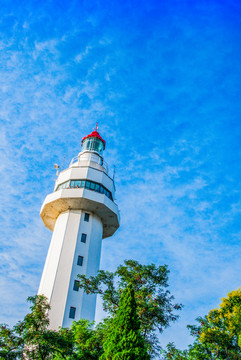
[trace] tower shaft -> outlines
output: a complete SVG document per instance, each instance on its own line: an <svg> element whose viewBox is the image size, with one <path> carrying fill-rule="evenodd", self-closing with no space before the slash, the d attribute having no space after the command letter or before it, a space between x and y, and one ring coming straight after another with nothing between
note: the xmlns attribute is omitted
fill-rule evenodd
<svg viewBox="0 0 241 360"><path fill-rule="evenodd" d="M85 318L93 322L95 315L96 295L91 295L83 294L83 290L78 288L78 274L85 274L87 277L96 275L99 268L103 228L100 218L92 214L81 211L71 210L60 214L56 222L42 277L39 289L39 294L43 293L48 297L51 308L49 316L50 320L51 328L56 329L60 326L66 327L70 327L74 316L75 319ZM89 222L85 221L85 214L89 214ZM70 315L71 308L74 309Z"/></svg>

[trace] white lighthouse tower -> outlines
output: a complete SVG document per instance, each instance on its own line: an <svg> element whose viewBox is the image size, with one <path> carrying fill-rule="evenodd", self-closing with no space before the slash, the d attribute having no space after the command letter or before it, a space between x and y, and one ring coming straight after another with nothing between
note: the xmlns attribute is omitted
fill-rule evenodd
<svg viewBox="0 0 241 360"><path fill-rule="evenodd" d="M71 161L69 168L59 173L53 193L47 196L42 206L40 215L46 227L54 232L52 237L39 288L38 294L43 294L48 298L51 308L49 315L51 329L58 329L59 326L70 327L73 320L83 318L93 321L95 316L96 295L88 295L78 288L78 274L84 274L88 277L96 275L99 268L102 238L112 236L119 226L119 215L118 208L114 201L114 181L108 174L108 170L103 160L103 151L105 147L105 142L98 133L96 127L95 131L82 139L82 149L78 156Z"/></svg>

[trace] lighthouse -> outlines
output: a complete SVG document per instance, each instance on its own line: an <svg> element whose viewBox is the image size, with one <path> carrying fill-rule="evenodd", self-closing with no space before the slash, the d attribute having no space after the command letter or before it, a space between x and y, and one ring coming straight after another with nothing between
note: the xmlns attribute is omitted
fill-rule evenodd
<svg viewBox="0 0 241 360"><path fill-rule="evenodd" d="M115 188L113 179L108 175L108 168L103 158L106 142L100 135L96 126L95 131L83 138L81 144L81 152L71 162L68 168L62 171L58 175L53 192L46 197L41 209L40 214L45 226L53 232L38 292L47 297L51 307L49 314L50 324L50 329L56 330L60 327L70 327L73 320L77 321L82 318L93 321L95 317L96 295L84 293L79 287L78 274L83 274L88 277L96 275L99 269L102 239L112 236L119 227L119 211L114 199Z"/></svg>

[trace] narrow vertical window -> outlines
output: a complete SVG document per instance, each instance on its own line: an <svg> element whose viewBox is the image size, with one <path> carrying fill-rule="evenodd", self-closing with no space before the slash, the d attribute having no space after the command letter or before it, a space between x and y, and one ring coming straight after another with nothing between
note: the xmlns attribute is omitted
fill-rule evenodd
<svg viewBox="0 0 241 360"><path fill-rule="evenodd" d="M86 213L84 215L84 221L89 222L89 215L90 214Z"/></svg>
<svg viewBox="0 0 241 360"><path fill-rule="evenodd" d="M70 307L69 318L74 319L75 317L76 308L74 307Z"/></svg>
<svg viewBox="0 0 241 360"><path fill-rule="evenodd" d="M77 265L82 266L83 264L83 258L84 260L83 256L78 256Z"/></svg>
<svg viewBox="0 0 241 360"><path fill-rule="evenodd" d="M86 243L87 235L88 234L82 233L81 237L81 241L82 243Z"/></svg>
<svg viewBox="0 0 241 360"><path fill-rule="evenodd" d="M95 184L95 191L99 192L100 190L100 184Z"/></svg>
<svg viewBox="0 0 241 360"><path fill-rule="evenodd" d="M75 291L79 291L79 287L80 281L76 280L75 279L74 284L73 290Z"/></svg>
<svg viewBox="0 0 241 360"><path fill-rule="evenodd" d="M90 181L86 181L85 186L88 190L89 189L91 184Z"/></svg>

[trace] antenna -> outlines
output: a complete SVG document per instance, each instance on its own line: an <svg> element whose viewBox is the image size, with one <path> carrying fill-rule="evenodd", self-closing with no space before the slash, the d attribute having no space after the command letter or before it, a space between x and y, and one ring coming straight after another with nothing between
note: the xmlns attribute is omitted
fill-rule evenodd
<svg viewBox="0 0 241 360"><path fill-rule="evenodd" d="M113 174L113 179L114 191L116 191L115 182L114 180L116 171L116 167L114 164L113 169L114 167Z"/></svg>
<svg viewBox="0 0 241 360"><path fill-rule="evenodd" d="M96 126L95 131L99 130L98 129L98 122L96 122Z"/></svg>
<svg viewBox="0 0 241 360"><path fill-rule="evenodd" d="M64 156L62 165L61 170L62 171L64 167L65 161L65 156Z"/></svg>
<svg viewBox="0 0 241 360"><path fill-rule="evenodd" d="M114 164L113 169L114 167L113 174L113 179L114 181L116 170L116 166Z"/></svg>

